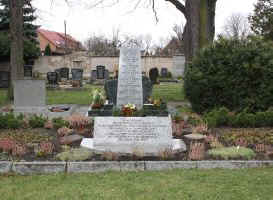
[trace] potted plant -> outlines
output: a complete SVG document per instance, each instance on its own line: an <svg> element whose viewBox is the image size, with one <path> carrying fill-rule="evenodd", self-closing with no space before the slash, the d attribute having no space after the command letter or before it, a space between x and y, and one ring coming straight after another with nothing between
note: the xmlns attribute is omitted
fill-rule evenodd
<svg viewBox="0 0 273 200"><path fill-rule="evenodd" d="M101 91L97 90L96 89L93 93L93 99L91 107L93 109L99 109L103 107L105 98L104 97L104 96Z"/></svg>

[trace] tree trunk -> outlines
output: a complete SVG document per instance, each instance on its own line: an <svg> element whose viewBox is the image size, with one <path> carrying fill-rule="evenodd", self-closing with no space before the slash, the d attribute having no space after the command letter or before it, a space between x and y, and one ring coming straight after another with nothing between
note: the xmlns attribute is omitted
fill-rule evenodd
<svg viewBox="0 0 273 200"><path fill-rule="evenodd" d="M213 41L215 33L215 12L216 4L217 0L185 0L185 5L178 0L164 0L173 4L185 17L187 22L186 23L183 34L183 40L186 62L186 64L190 63L199 50L203 47L209 44Z"/></svg>
<svg viewBox="0 0 273 200"><path fill-rule="evenodd" d="M10 59L10 63L11 81L10 88L8 94L8 98L11 100L13 97L12 87L13 85L13 81L18 79L22 79L24 78L23 59L23 13L22 9L23 5L23 1L19 0L9 0L9 4L11 16L10 25L11 46Z"/></svg>
<svg viewBox="0 0 273 200"><path fill-rule="evenodd" d="M212 42L214 38L215 32L215 16L216 0L186 0L185 8L186 10L186 18L187 22L184 31L184 43L186 62L187 64L190 63L199 50Z"/></svg>

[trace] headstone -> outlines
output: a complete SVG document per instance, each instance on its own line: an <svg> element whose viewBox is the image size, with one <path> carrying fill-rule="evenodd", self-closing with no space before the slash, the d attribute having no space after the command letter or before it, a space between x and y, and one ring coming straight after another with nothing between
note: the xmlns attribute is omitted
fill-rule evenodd
<svg viewBox="0 0 273 200"><path fill-rule="evenodd" d="M0 88L8 88L9 86L10 72L2 71L0 71Z"/></svg>
<svg viewBox="0 0 273 200"><path fill-rule="evenodd" d="M185 65L185 56L183 55L175 55L177 56L173 56L173 64L172 73L175 77L180 76L184 77Z"/></svg>
<svg viewBox="0 0 273 200"><path fill-rule="evenodd" d="M97 79L104 79L105 77L105 66L96 66L97 75Z"/></svg>
<svg viewBox="0 0 273 200"><path fill-rule="evenodd" d="M83 76L83 69L79 69L73 68L75 69L71 69L72 76L72 80L82 80Z"/></svg>
<svg viewBox="0 0 273 200"><path fill-rule="evenodd" d="M114 80L110 80L106 81L104 87L107 99L109 100L109 103L113 103L115 106L117 102L117 90L118 80L116 79L112 79ZM144 76L142 78L143 96L143 102L146 103L150 97L152 93L152 89L153 87L151 82L148 77Z"/></svg>
<svg viewBox="0 0 273 200"><path fill-rule="evenodd" d="M60 78L69 79L69 68L63 67L65 68L60 68Z"/></svg>
<svg viewBox="0 0 273 200"><path fill-rule="evenodd" d="M97 78L97 71L96 70L92 70L91 73L91 81L95 81Z"/></svg>
<svg viewBox="0 0 273 200"><path fill-rule="evenodd" d="M14 103L15 107L44 107L46 104L46 96L45 81L43 80L15 80L14 83Z"/></svg>
<svg viewBox="0 0 273 200"><path fill-rule="evenodd" d="M117 99L117 106L120 107L123 105L128 104L128 103L135 104L138 109L143 107L143 100L142 79L141 58L140 49L136 48L127 48L123 47L120 51L119 68L118 82Z"/></svg>
<svg viewBox="0 0 273 200"><path fill-rule="evenodd" d="M56 72L48 72L47 75L48 84L51 85L57 85L58 83L58 73Z"/></svg>
<svg viewBox="0 0 273 200"><path fill-rule="evenodd" d="M57 74L57 82L61 81L61 69L59 68L60 69L56 69L55 71Z"/></svg>
<svg viewBox="0 0 273 200"><path fill-rule="evenodd" d="M33 66L31 65L24 65L24 77L32 77L32 70Z"/></svg>
<svg viewBox="0 0 273 200"><path fill-rule="evenodd" d="M104 77L107 81L109 78L109 70L106 69L104 72Z"/></svg>
<svg viewBox="0 0 273 200"><path fill-rule="evenodd" d="M145 153L157 153L166 149L171 149L173 144L172 138L171 119L168 117L102 117L96 117L94 127L94 149L101 151L108 151L120 153L132 153L137 150L141 151Z"/></svg>
<svg viewBox="0 0 273 200"><path fill-rule="evenodd" d="M161 76L163 77L167 77L168 75L168 69L166 68L161 68Z"/></svg>

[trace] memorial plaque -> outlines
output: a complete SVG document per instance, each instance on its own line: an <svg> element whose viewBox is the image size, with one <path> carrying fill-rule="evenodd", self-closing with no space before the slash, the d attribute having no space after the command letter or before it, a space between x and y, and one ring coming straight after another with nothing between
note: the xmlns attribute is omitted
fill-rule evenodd
<svg viewBox="0 0 273 200"><path fill-rule="evenodd" d="M126 48L122 47L120 51L119 68L118 82L117 99L117 106L120 107L123 105L128 104L128 103L135 104L138 109L142 108L143 104L142 78L141 69L141 58L140 49L136 48Z"/></svg>
<svg viewBox="0 0 273 200"><path fill-rule="evenodd" d="M167 149L171 149L173 144L172 138L171 119L168 117L95 117L94 134L94 149L101 151L108 151L120 153L132 153L135 151L139 150L145 153L157 153L160 151Z"/></svg>

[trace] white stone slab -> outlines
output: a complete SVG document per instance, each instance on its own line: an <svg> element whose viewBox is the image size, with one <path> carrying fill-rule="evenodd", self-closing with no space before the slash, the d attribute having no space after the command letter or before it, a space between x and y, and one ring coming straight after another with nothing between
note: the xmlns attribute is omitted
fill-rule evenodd
<svg viewBox="0 0 273 200"><path fill-rule="evenodd" d="M120 51L119 68L118 84L117 95L117 106L120 107L123 105L128 104L128 103L135 104L138 108L142 108L143 104L142 78L141 65L141 58L140 49L136 48L127 48L123 47Z"/></svg>
<svg viewBox="0 0 273 200"><path fill-rule="evenodd" d="M173 148L172 135L171 121L170 117L95 117L94 128L94 149L101 151L109 151L121 153L131 153L137 151L141 151L145 153L157 153L162 150L167 149Z"/></svg>
<svg viewBox="0 0 273 200"><path fill-rule="evenodd" d="M179 139L172 139L172 150L175 152L181 152L186 151L186 145L183 140ZM81 147L90 149L96 151L95 147L94 146L94 139L92 138L83 138L83 139L80 145Z"/></svg>

